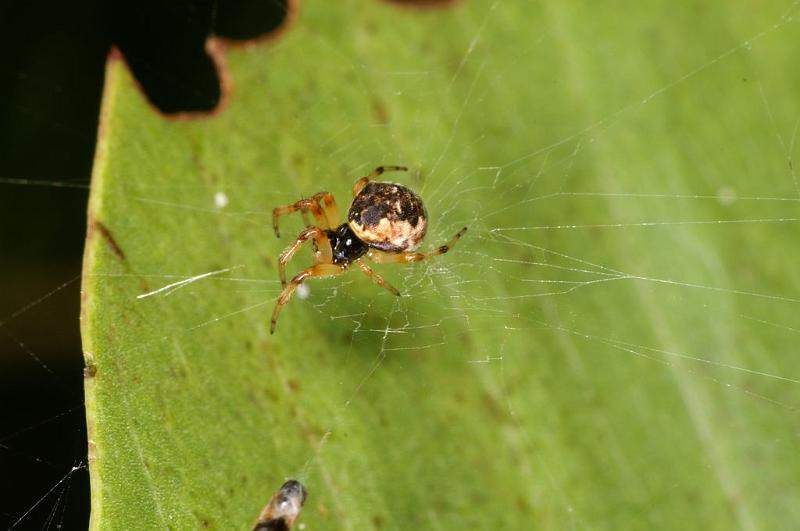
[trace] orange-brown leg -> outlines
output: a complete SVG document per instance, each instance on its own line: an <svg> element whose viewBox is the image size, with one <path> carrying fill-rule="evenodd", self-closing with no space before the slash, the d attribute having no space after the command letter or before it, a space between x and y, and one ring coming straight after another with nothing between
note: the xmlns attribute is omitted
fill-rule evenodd
<svg viewBox="0 0 800 531"><path fill-rule="evenodd" d="M323 211L318 201L312 197L306 199L302 199L290 205L282 207L277 207L273 209L273 228L277 237L280 237L279 226L279 216L286 215L298 211L302 213L306 226L309 226L309 221L307 217L307 212L311 211L319 227L325 229L333 227L328 223L328 218Z"/></svg>
<svg viewBox="0 0 800 531"><path fill-rule="evenodd" d="M341 222L341 220L335 198L330 192L323 191L316 194L311 198L320 205L327 219L328 227L326 228L336 228Z"/></svg>
<svg viewBox="0 0 800 531"><path fill-rule="evenodd" d="M374 282L383 287L396 296L400 296L400 292L379 275L360 259L356 262L362 271L374 281Z"/></svg>
<svg viewBox="0 0 800 531"><path fill-rule="evenodd" d="M270 333L273 334L275 330L278 317L284 305L286 305L297 287L309 278L316 277L334 276L342 273L347 270L339 265L331 264L318 264L304 270L295 276L283 290L277 302L272 315Z"/></svg>
<svg viewBox="0 0 800 531"><path fill-rule="evenodd" d="M386 172L401 171L408 171L408 168L403 166L379 166L368 175L359 179L353 186L353 197L357 196L358 194L369 181L381 175Z"/></svg>
<svg viewBox="0 0 800 531"><path fill-rule="evenodd" d="M278 268L282 287L286 288L285 266L305 242L313 238L316 245L315 262L319 264L332 262L332 252L329 240L324 230L318 227L310 227L299 234L294 243L283 251L279 258Z"/></svg>
<svg viewBox="0 0 800 531"><path fill-rule="evenodd" d="M409 252L393 253L388 253L376 250L370 250L368 254L369 258L377 263L403 263L418 262L431 257L447 253L453 247L466 231L467 227L464 227L446 244L426 253Z"/></svg>

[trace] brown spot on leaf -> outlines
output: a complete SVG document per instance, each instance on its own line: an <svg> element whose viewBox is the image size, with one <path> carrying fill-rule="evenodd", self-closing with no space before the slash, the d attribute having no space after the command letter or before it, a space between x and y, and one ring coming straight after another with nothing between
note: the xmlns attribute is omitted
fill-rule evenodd
<svg viewBox="0 0 800 531"><path fill-rule="evenodd" d="M101 221L92 219L89 225L89 237L93 236L93 230L96 229L108 244L113 252L120 260L125 261L126 257L124 252L117 242L112 233Z"/></svg>
<svg viewBox="0 0 800 531"><path fill-rule="evenodd" d="M390 118L387 110L384 104L384 102L378 99L372 99L372 110L374 118L377 124L385 125L390 123Z"/></svg>
<svg viewBox="0 0 800 531"><path fill-rule="evenodd" d="M494 397L487 393L483 393L481 396L484 406L491 416L497 419L505 419L506 415L504 410Z"/></svg>

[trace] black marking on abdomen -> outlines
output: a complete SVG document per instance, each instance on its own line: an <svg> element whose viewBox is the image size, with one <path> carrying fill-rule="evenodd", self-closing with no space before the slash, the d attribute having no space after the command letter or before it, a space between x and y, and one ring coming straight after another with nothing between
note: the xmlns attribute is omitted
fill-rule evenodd
<svg viewBox="0 0 800 531"><path fill-rule="evenodd" d="M427 218L422 200L413 191L406 187L396 183L374 181L366 184L354 200L348 213L348 221L354 222L366 228L376 227L383 218L391 222L405 221L416 227L420 217Z"/></svg>

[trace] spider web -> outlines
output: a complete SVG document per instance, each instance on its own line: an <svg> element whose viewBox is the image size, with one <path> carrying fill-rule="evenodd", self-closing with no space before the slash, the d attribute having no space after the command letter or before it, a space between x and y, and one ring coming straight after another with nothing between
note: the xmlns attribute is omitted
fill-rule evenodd
<svg viewBox="0 0 800 531"><path fill-rule="evenodd" d="M581 474L559 460L573 452L609 459L608 474L651 495L659 490L646 481L648 455L631 455L632 447L645 447L656 460L676 454L675 485L714 485L731 504L729 520L746 529L772 523L770 512L792 511L787 502L766 500L776 484L789 500L799 489L787 462L796 447L798 365L790 350L800 329L796 316L800 295L791 267L800 215L800 184L794 168L800 108L783 90L795 81L768 59L795 40L798 2L786 3L754 22L743 12L730 17L738 30L701 50L652 57L653 72L595 72L605 53L635 59L640 51L581 47L582 30L568 8L552 6L530 17L549 32L524 44L503 45L502 28L513 11L506 1L472 7L462 20L470 35L439 99L450 103L434 118L415 116L420 134L398 148L370 130L392 126L348 117L320 148L330 162L348 159L352 178L368 173L375 164L419 161L420 172L395 179L411 184L425 200L432 218L426 247L444 243L464 224L470 230L448 255L407 267L375 267L406 296L396 300L355 273L306 285L283 312L277 333L305 313L347 335L346 352L337 352L339 368L358 367L341 382L341 398L325 416L312 451L302 451L296 469L285 472L304 481L312 493L331 487L322 462L333 437L353 429L350 408L374 400L387 370L408 376L407 365L433 363L462 375L501 420L494 433L506 458L519 459L520 504L536 507L543 496L559 509L550 519L553 527L587 527L602 513L572 481ZM250 274L250 264L226 263L216 269L190 272L166 270L146 274L152 288L139 294L137 305L163 299L184 307L216 290L239 292L245 302L168 336L189 337L241 317L264 321L280 289L276 279ZM245 190L222 185L209 189L209 203L175 202L168 186L140 191L137 201L190 216L223 215L267 232L269 212ZM394 71L370 72L395 99L413 102L429 99L432 79L446 70L421 58L407 60ZM50 507L46 526L56 525L72 475L85 468L85 456L76 452L74 461L28 511ZM318 191L318 183L276 191L267 204L283 204ZM59 286L5 318L3 325L41 305L61 291ZM669 503L651 499L649 521L668 523ZM436 396L446 386L425 380L414 385L411 392ZM0 437L0 452L26 451L10 443L20 431ZM593 438L583 444L546 434L572 432ZM21 352L48 370L22 338L14 339ZM715 122L691 118L699 99ZM448 527L442 515L426 514L423 525ZM346 209L345 180L336 183L340 210ZM376 142L388 160L375 161L370 155ZM531 79L554 85L529 91ZM24 523L27 513L12 515L12 525ZM300 127L315 120L311 111L300 119ZM365 350L371 354L367 364L354 360ZM633 29L593 28L603 34ZM679 24L683 13L660 23ZM53 188L74 185L53 179ZM655 140L642 150L641 137ZM573 118L563 108L577 106ZM5 178L6 185L28 184ZM312 173L327 174L321 164ZM621 415L637 420L628 426Z"/></svg>

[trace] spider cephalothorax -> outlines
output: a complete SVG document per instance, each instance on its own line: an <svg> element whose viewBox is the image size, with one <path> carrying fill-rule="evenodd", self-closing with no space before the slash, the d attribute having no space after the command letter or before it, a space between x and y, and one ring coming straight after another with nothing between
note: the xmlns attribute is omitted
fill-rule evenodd
<svg viewBox="0 0 800 531"><path fill-rule="evenodd" d="M354 199L348 212L347 222L339 225L339 216L334 196L328 192L320 192L309 198L273 210L273 228L279 237L278 217L300 210L305 219L309 211L314 217L318 226L309 226L298 236L294 243L281 254L279 260L279 274L283 288L272 316L271 333L274 332L279 313L297 287L308 278L337 275L347 270L353 262L377 283L396 295L401 294L363 261L365 256L378 263L404 263L420 261L430 257L446 253L466 231L465 226L449 242L427 253L413 253L426 234L428 217L422 200L411 189L396 183L374 181L370 180L387 171L407 171L404 166L380 166L369 175L358 180L353 187ZM299 273L287 284L285 274L285 265L309 238L315 243L315 264Z"/></svg>
<svg viewBox="0 0 800 531"><path fill-rule="evenodd" d="M325 233L328 238L332 253L332 259L333 263L345 266L367 254L369 248L367 244L360 239L352 230L348 224L343 224L335 229L326 229Z"/></svg>

